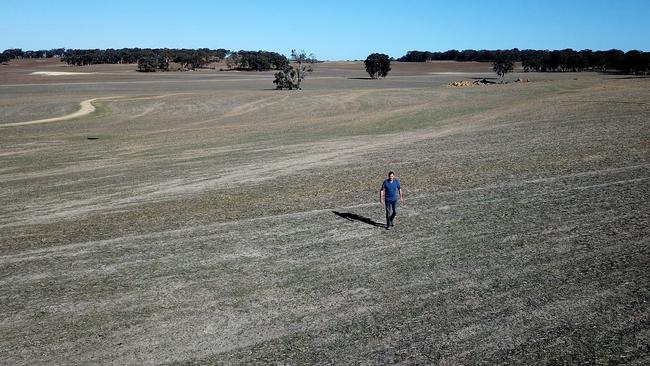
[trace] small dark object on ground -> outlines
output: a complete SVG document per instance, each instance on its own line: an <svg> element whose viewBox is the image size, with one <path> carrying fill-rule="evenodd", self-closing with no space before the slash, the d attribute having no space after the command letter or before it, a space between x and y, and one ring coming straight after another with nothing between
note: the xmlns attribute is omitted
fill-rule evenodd
<svg viewBox="0 0 650 366"><path fill-rule="evenodd" d="M87 137L88 140L97 140L100 138L98 137Z"/></svg>

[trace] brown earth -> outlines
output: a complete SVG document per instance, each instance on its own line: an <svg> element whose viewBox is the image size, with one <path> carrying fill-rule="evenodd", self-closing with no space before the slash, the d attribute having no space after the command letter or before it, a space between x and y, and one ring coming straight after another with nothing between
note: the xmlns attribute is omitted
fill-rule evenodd
<svg viewBox="0 0 650 366"><path fill-rule="evenodd" d="M361 62L320 63L301 91L273 91L272 73L201 71L139 74L129 65L66 67L54 62L25 61L0 67L0 149L0 363L13 365L64 364L611 364L648 364L649 215L649 79L606 76L592 73L507 75L536 81L481 88L448 88L451 81L495 78L486 64L395 64L388 78L368 81ZM406 192L394 230L382 229L384 210L377 201L379 185L388 170L395 170ZM94 112L77 118L29 125L11 124L63 116L77 111L81 101L96 98ZM36 71L96 72L96 74L55 76L29 75Z"/></svg>

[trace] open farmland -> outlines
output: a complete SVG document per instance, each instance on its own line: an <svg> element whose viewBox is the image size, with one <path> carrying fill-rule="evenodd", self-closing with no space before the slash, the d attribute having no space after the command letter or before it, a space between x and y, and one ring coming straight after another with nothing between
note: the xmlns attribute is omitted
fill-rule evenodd
<svg viewBox="0 0 650 366"><path fill-rule="evenodd" d="M313 364L649 364L650 323L650 209L650 79L589 73L515 74L532 82L464 88L447 87L452 80L492 77L489 64L459 63L395 64L387 79L367 80L362 63L320 63L302 91L273 91L272 73L199 72L138 74L132 64L65 68L60 63L22 61L0 67L0 364ZM393 231L374 225L385 219L377 191L388 170L394 170L406 193ZM72 114L89 98L96 110L72 119L22 125L18 124ZM39 71L94 72L56 76L30 74Z"/></svg>

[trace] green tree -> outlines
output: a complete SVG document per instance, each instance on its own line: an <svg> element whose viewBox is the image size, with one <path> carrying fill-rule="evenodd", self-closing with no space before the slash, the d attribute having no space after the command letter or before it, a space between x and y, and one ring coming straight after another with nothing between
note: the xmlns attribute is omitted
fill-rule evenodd
<svg viewBox="0 0 650 366"><path fill-rule="evenodd" d="M23 53L22 49L16 48L14 49L7 49L3 51L3 54L7 56L11 59L23 58L24 52Z"/></svg>
<svg viewBox="0 0 650 366"><path fill-rule="evenodd" d="M296 89L300 90L302 81L306 78L307 74L313 72L313 68L309 65L314 58L313 54L307 57L305 51L297 52L294 48L291 55L291 60L294 64L287 63L282 70L274 74L275 78L273 82L278 90L287 89L291 90Z"/></svg>
<svg viewBox="0 0 650 366"><path fill-rule="evenodd" d="M155 58L151 57L147 57L145 58L141 58L138 62L138 71L141 72L155 72L157 68L157 63Z"/></svg>
<svg viewBox="0 0 650 366"><path fill-rule="evenodd" d="M199 52L192 50L182 50L177 53L175 58L172 60L175 62L180 63L182 68L186 70L193 70L200 67L204 66L206 64L205 57Z"/></svg>
<svg viewBox="0 0 650 366"><path fill-rule="evenodd" d="M391 69L390 63L390 59L388 55L378 53L374 53L369 55L364 62L367 73L373 78L386 77L388 73Z"/></svg>
<svg viewBox="0 0 650 366"><path fill-rule="evenodd" d="M169 59L166 57L162 56L158 56L157 58L156 56L157 62L157 68L160 70L165 71L169 71Z"/></svg>
<svg viewBox="0 0 650 366"><path fill-rule="evenodd" d="M493 63L493 71L502 78L502 83L506 73L513 72L514 66L514 62L512 56L507 52L498 52L495 56Z"/></svg>
<svg viewBox="0 0 650 366"><path fill-rule="evenodd" d="M240 55L235 52L231 54L225 59L227 68L229 69L236 69L240 63Z"/></svg>
<svg viewBox="0 0 650 366"><path fill-rule="evenodd" d="M169 63L167 58L160 56L154 57L144 57L138 60L138 72L155 72L158 70L168 71L169 67Z"/></svg>

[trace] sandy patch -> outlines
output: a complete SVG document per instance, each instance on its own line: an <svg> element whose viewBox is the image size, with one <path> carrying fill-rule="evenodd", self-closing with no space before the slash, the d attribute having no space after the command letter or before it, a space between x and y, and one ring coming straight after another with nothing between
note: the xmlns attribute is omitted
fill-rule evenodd
<svg viewBox="0 0 650 366"><path fill-rule="evenodd" d="M98 74L95 72L70 72L50 71L36 71L38 72L33 72L29 75L33 75L54 76L59 76L78 75L89 75Z"/></svg>

